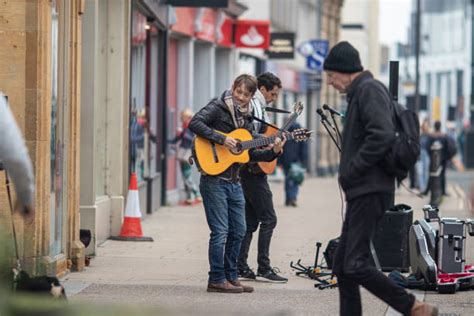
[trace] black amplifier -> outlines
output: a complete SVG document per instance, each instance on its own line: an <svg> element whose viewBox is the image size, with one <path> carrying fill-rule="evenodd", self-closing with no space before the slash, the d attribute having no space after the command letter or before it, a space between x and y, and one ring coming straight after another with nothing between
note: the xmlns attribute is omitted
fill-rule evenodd
<svg viewBox="0 0 474 316"><path fill-rule="evenodd" d="M408 272L410 264L409 259L409 248L408 250L409 231L413 221L413 212L410 206L403 204L397 204L385 212L384 216L377 226L376 232L373 241L376 253L378 257L382 271L389 272L394 270L398 270L402 272Z"/></svg>

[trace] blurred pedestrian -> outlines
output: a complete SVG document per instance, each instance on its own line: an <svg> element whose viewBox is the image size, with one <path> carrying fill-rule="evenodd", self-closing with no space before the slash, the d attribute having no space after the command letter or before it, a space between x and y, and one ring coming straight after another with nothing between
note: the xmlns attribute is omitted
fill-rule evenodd
<svg viewBox="0 0 474 316"><path fill-rule="evenodd" d="M299 187L303 181L305 169L306 168L308 151L306 142L298 142L291 140L286 143L282 156L279 158L278 163L282 166L285 176L285 205L290 206L297 207L297 202L299 191ZM300 123L294 122L288 129L290 132L301 127Z"/></svg>
<svg viewBox="0 0 474 316"><path fill-rule="evenodd" d="M0 162L3 164L2 169L6 170L14 185L17 199L16 208L22 215L29 219L33 218L34 210L34 179L32 166L25 143L18 126L9 108L6 97L0 93Z"/></svg>
<svg viewBox="0 0 474 316"><path fill-rule="evenodd" d="M32 165L28 153L25 143L18 126L8 106L8 102L5 96L0 93L0 170L7 172L14 185L17 199L15 206L15 210L19 212L26 221L31 222L34 218L34 195L35 185ZM12 283L12 273L8 263L11 255L8 251L5 240L14 237L6 232L0 224L0 286L3 281L9 285ZM1 192L5 192L2 188Z"/></svg>
<svg viewBox="0 0 474 316"><path fill-rule="evenodd" d="M368 71L363 71L358 51L349 42L340 42L331 49L322 66L327 74L327 83L346 96L348 104L344 124L341 146L342 150L339 168L339 182L345 193L347 204L346 212L339 244L334 258L333 271L337 275L340 306L340 315L362 316L362 306L359 286L361 285L374 295L404 315L437 315L436 309L425 303L417 301L415 297L389 279L372 265L370 246L376 228L384 213L394 203L395 178L384 169L383 162L395 139L395 127L393 121L393 105L389 90Z"/></svg>
<svg viewBox="0 0 474 316"><path fill-rule="evenodd" d="M457 152L456 143L453 138L442 131L442 126L440 121L436 121L433 126L435 130L429 136L428 143L427 145L430 149L434 142L438 141L442 145L441 164L441 172L440 176L441 186L441 191L442 195L448 195L446 189L446 168L448 164L455 156Z"/></svg>
<svg viewBox="0 0 474 316"><path fill-rule="evenodd" d="M430 123L428 119L424 119L421 125L420 140L420 156L418 161L416 165L418 189L422 192L425 192L427 188L429 177L429 168L430 160L428 142L429 144L430 127Z"/></svg>
<svg viewBox="0 0 474 316"><path fill-rule="evenodd" d="M192 178L192 168L189 162L189 159L192 153L191 150L194 137L194 133L189 128L189 124L194 114L191 109L187 108L181 112L181 121L182 125L176 137L171 143L178 144L176 157L179 163L184 185L186 196L185 204L191 204L194 202L201 202L202 200L200 193Z"/></svg>

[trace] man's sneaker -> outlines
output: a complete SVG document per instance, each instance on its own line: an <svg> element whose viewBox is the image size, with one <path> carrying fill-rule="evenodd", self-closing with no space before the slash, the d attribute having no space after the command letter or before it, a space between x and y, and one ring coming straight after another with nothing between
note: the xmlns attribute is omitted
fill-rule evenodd
<svg viewBox="0 0 474 316"><path fill-rule="evenodd" d="M256 276L254 272L248 267L249 268L247 268L243 270L239 270L238 275L238 279L241 280L254 281L256 280Z"/></svg>
<svg viewBox="0 0 474 316"><path fill-rule="evenodd" d="M274 283L287 283L288 279L281 276L276 273L280 273L279 269L277 268L273 268L268 271L264 273L258 273L256 279L257 277L257 281L269 282Z"/></svg>
<svg viewBox="0 0 474 316"><path fill-rule="evenodd" d="M226 280L225 282L219 283L208 283L207 292L229 293L241 293L244 291L242 286L235 286Z"/></svg>

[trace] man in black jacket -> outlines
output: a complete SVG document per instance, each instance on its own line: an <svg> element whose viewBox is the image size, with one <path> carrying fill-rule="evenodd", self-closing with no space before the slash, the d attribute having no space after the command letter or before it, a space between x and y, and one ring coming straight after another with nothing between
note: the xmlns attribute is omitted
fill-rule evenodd
<svg viewBox="0 0 474 316"><path fill-rule="evenodd" d="M245 202L243 193L239 180L239 170L242 165L234 164L221 174L214 176L201 174L200 188L208 224L211 231L209 246L209 254L210 270L207 291L212 292L233 293L252 292L253 288L242 284L238 281L237 262L242 241L246 232L245 215ZM231 90L224 91L220 98L213 100L199 111L192 119L188 128L197 135L230 149L235 149L239 142L231 137L216 132L228 133L238 128L244 128L252 132L252 112L250 101L258 87L255 78L249 75L241 75L235 79ZM268 150L249 150L251 161L273 161L281 151L285 141L277 138L272 149Z"/></svg>
<svg viewBox="0 0 474 316"><path fill-rule="evenodd" d="M370 263L370 242L375 232L375 228L385 212L394 203L395 179L384 170L383 161L394 140L395 130L393 122L391 97L383 84L373 78L369 71L363 71L358 51L348 42L340 42L332 48L324 63L328 83L341 93L346 93L348 105L342 138L342 153L339 168L339 182L345 193L347 205L340 241L334 260L333 270L338 279L341 315L362 315L362 310L359 285L363 286L373 294L404 315L437 315L437 310L429 305L415 300L414 296L410 294L390 280Z"/></svg>
<svg viewBox="0 0 474 316"><path fill-rule="evenodd" d="M238 260L239 278L242 280L256 280L257 278L261 281L277 283L285 283L289 280L277 274L278 269L271 267L269 255L270 244L274 228L276 227L277 219L273 204L272 195L268 182L267 176L259 167L257 163L251 162L242 168L241 173L241 182L245 198L245 207L247 231L243 241ZM257 77L258 88L251 102L253 110L253 115L260 120L267 121L265 107L269 105L278 98L279 91L282 87L280 79L270 72L266 72ZM258 247L258 265L257 276L252 270L247 263L248 255L253 234L259 226ZM254 131L257 133L265 133L267 126L257 120L254 125Z"/></svg>

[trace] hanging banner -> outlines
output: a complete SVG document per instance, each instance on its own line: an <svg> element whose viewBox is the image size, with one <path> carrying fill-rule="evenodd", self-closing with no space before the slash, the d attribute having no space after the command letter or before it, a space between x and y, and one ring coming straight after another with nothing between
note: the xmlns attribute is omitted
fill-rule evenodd
<svg viewBox="0 0 474 316"><path fill-rule="evenodd" d="M270 21L266 20L237 20L235 23L235 43L236 47L241 48L255 48L268 49L270 41Z"/></svg>
<svg viewBox="0 0 474 316"><path fill-rule="evenodd" d="M266 51L267 56L271 59L294 59L294 46L295 33L270 33L270 42L269 47Z"/></svg>

